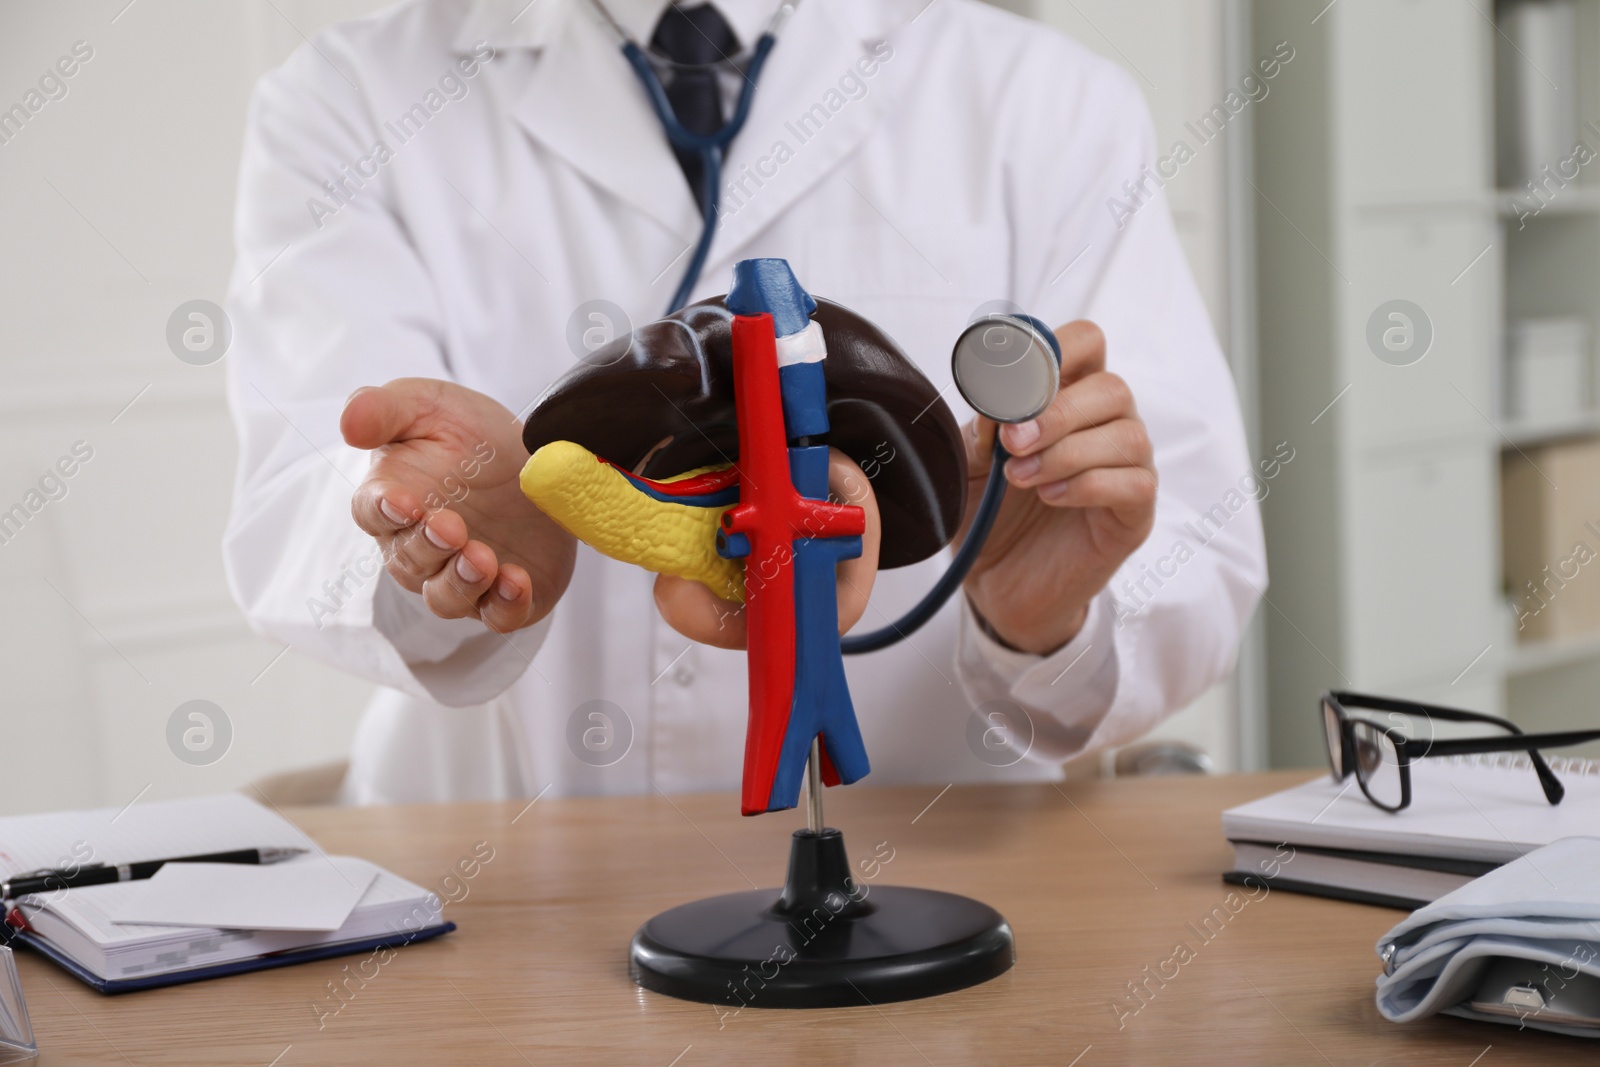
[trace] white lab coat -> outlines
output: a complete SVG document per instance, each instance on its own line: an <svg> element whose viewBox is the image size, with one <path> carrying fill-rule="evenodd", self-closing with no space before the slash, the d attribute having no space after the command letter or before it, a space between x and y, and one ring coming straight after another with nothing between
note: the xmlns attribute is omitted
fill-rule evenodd
<svg viewBox="0 0 1600 1067"><path fill-rule="evenodd" d="M382 685L355 739L346 799L366 803L587 793L736 789L741 771L746 685L744 655L691 645L655 615L649 574L581 549L574 579L552 617L506 639L474 620L440 621L378 569L374 543L351 522L348 502L369 458L341 443L337 416L353 389L409 375L452 379L522 411L574 362L568 322L585 301L611 300L641 324L662 312L701 224L683 177L617 45L582 0L417 0L326 31L260 82L251 107L240 180L229 392L243 449L225 553L233 591L258 632ZM1055 32L967 0L806 0L783 32L725 170L724 215L695 299L725 291L733 262L750 256L786 257L807 289L855 308L885 328L938 386L950 386L949 349L979 305L1005 299L1053 324L1091 317L1107 332L1109 367L1129 380L1153 441L1160 485L1155 532L1093 606L1082 634L1051 657L1016 655L980 635L960 599L896 648L848 661L849 680L878 783L1059 778L1063 759L1132 740L1228 674L1266 572L1257 508L1236 486L1252 472L1233 386L1159 193L1117 224L1107 202L1157 158L1148 113L1137 86L1118 68ZM1020 762L978 758L968 740L975 708L1010 700L1032 718L1032 748ZM943 557L880 575L863 627L881 625L914 602L946 564ZM747 44L772 10L772 0L728 0L720 5ZM645 41L665 0L611 0L620 21ZM616 732L608 756L580 761L569 739L606 740L600 709ZM1182 524L1235 499L1205 544ZM952 387L944 390L959 420L971 416ZM1176 541L1190 541L1194 556L1172 563Z"/></svg>

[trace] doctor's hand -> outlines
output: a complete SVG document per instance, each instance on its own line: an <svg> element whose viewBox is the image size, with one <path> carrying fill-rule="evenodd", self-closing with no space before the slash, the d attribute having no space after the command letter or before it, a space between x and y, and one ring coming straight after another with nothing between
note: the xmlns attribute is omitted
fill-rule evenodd
<svg viewBox="0 0 1600 1067"><path fill-rule="evenodd" d="M994 527L963 587L973 606L1006 643L1027 653L1048 654L1068 643L1082 628L1089 604L1153 528L1157 481L1150 441L1126 381L1105 370L1105 337L1093 322L1077 321L1055 330L1062 350L1060 392L1038 419L1001 428L1001 440L1012 457L1006 463L1007 491ZM996 422L980 417L966 428L969 469L968 507L962 535L973 518L991 463Z"/></svg>
<svg viewBox="0 0 1600 1067"><path fill-rule="evenodd" d="M844 634L856 624L864 614L877 572L881 535L881 518L870 480L856 463L838 449L829 449L829 493L834 503L858 506L864 510L865 525L860 556L840 562L836 569L836 592L839 634ZM747 647L748 631L744 605L722 600L701 582L668 575L657 575L653 595L662 618L678 632L691 640L718 648L742 650ZM746 603L761 594L764 583L747 566L745 580Z"/></svg>
<svg viewBox="0 0 1600 1067"><path fill-rule="evenodd" d="M430 611L443 618L475 617L502 634L533 624L547 615L565 590L575 563L576 542L524 496L517 481L528 454L521 441L521 422L504 406L480 393L447 381L411 377L356 391L347 401L339 424L346 443L373 452L370 471L354 495L351 508L356 523L380 543L389 573L402 587L421 594Z"/></svg>

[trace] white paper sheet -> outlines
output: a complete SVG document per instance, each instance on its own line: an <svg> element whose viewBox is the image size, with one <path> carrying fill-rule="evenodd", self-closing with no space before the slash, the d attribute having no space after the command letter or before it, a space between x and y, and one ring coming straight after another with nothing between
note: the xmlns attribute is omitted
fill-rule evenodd
<svg viewBox="0 0 1600 1067"><path fill-rule="evenodd" d="M378 869L361 861L315 854L269 865L186 863L165 865L151 879L127 884L122 894L106 910L113 923L230 929L335 931L341 927L376 877Z"/></svg>
<svg viewBox="0 0 1600 1067"><path fill-rule="evenodd" d="M41 868L57 868L96 864L118 864L255 848L315 849L314 843L280 815L240 794L229 793L164 801L143 801L113 808L0 817L0 878Z"/></svg>

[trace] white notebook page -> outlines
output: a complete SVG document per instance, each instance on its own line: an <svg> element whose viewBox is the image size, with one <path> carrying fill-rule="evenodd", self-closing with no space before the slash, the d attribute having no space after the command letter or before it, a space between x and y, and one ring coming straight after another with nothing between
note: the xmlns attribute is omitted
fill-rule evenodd
<svg viewBox="0 0 1600 1067"><path fill-rule="evenodd" d="M1422 759L1411 765L1412 805L1395 814L1379 809L1362 794L1354 776L1336 784L1326 772L1301 785L1224 812L1223 830L1229 838L1424 856L1504 862L1561 838L1600 834L1600 765L1593 761L1546 757L1567 791L1561 805L1549 805L1536 774L1524 755Z"/></svg>

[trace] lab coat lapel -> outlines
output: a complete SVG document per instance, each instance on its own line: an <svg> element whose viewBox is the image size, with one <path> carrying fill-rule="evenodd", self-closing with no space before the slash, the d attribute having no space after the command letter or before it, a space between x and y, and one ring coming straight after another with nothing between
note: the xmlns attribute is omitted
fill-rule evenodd
<svg viewBox="0 0 1600 1067"><path fill-rule="evenodd" d="M531 136L617 198L651 216L687 243L700 233L700 217L682 173L643 90L613 38L585 5L571 4L535 60L535 69L514 107L515 118Z"/></svg>
<svg viewBox="0 0 1600 1067"><path fill-rule="evenodd" d="M708 261L707 278L717 277L747 242L854 153L894 104L901 89L910 82L909 71L896 70L892 60L878 69L872 78L863 79L855 63L870 55L880 33L887 36L906 15L902 4L869 5L880 10L847 11L835 3L803 3L779 38L756 91L751 113L725 164L720 222ZM865 95L851 100L839 87L840 78L853 73L866 87Z"/></svg>

